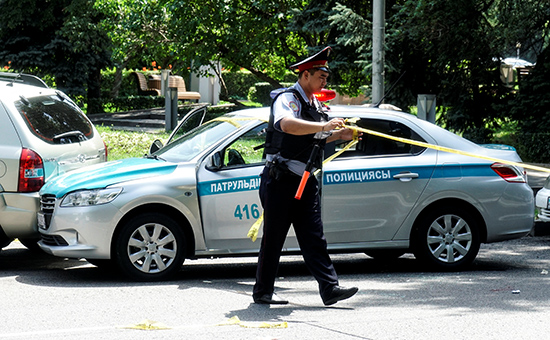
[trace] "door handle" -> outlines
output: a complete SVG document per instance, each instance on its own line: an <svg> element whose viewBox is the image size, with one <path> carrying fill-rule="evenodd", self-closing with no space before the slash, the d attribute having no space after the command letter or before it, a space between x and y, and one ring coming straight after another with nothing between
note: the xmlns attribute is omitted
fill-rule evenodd
<svg viewBox="0 0 550 340"><path fill-rule="evenodd" d="M419 174L417 173L407 172L403 172L393 176L394 179L398 179L404 181L409 181L413 179L414 178L418 178L419 176Z"/></svg>

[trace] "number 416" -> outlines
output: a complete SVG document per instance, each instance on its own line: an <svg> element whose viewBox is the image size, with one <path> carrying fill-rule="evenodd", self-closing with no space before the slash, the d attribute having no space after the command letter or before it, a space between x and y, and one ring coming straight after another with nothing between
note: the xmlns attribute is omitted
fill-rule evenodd
<svg viewBox="0 0 550 340"><path fill-rule="evenodd" d="M248 219L252 218L257 219L260 217L260 213L259 208L257 204L253 204L249 206L250 205L246 204L241 207L241 205L237 205L234 212L234 217L239 218L241 221L243 218Z"/></svg>

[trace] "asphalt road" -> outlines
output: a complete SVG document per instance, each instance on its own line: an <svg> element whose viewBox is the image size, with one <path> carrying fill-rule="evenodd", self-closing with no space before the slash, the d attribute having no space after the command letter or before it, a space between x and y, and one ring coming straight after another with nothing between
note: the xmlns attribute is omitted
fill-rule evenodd
<svg viewBox="0 0 550 340"><path fill-rule="evenodd" d="M284 257L276 286L279 295L292 301L289 305L271 307L252 303L251 292L254 281L255 258L241 258L187 261L174 281L158 283L136 283L123 280L115 274L104 272L82 260L71 260L30 253L16 242L0 253L0 339L301 339L545 339L550 333L550 236L539 236L483 246L475 263L467 271L448 273L425 272L409 254L391 263L381 263L361 254L332 256L342 285L355 285L361 289L356 296L330 307L323 306L316 285L299 257Z"/></svg>

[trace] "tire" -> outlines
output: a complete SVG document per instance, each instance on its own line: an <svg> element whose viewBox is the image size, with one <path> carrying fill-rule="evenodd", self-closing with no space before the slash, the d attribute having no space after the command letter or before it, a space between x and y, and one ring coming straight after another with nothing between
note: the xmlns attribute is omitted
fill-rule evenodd
<svg viewBox="0 0 550 340"><path fill-rule="evenodd" d="M156 281L168 279L180 270L184 260L185 250L185 236L180 226L172 219L164 214L156 213L145 213L135 217L124 224L115 242L115 255L114 260L123 273L132 279L140 281Z"/></svg>
<svg viewBox="0 0 550 340"><path fill-rule="evenodd" d="M417 226L414 244L414 251L415 257L425 263L431 268L438 270L459 270L470 264L476 257L480 247L479 224L477 220L466 210L461 208L444 208L431 211L420 220Z"/></svg>

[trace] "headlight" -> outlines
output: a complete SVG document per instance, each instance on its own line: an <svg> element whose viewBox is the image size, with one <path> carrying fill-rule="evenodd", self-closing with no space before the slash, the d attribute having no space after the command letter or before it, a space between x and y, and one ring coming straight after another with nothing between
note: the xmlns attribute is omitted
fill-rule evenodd
<svg viewBox="0 0 550 340"><path fill-rule="evenodd" d="M61 203L60 207L88 206L104 204L108 203L112 201L122 192L122 188L110 188L106 189L83 190L70 193L65 196Z"/></svg>

